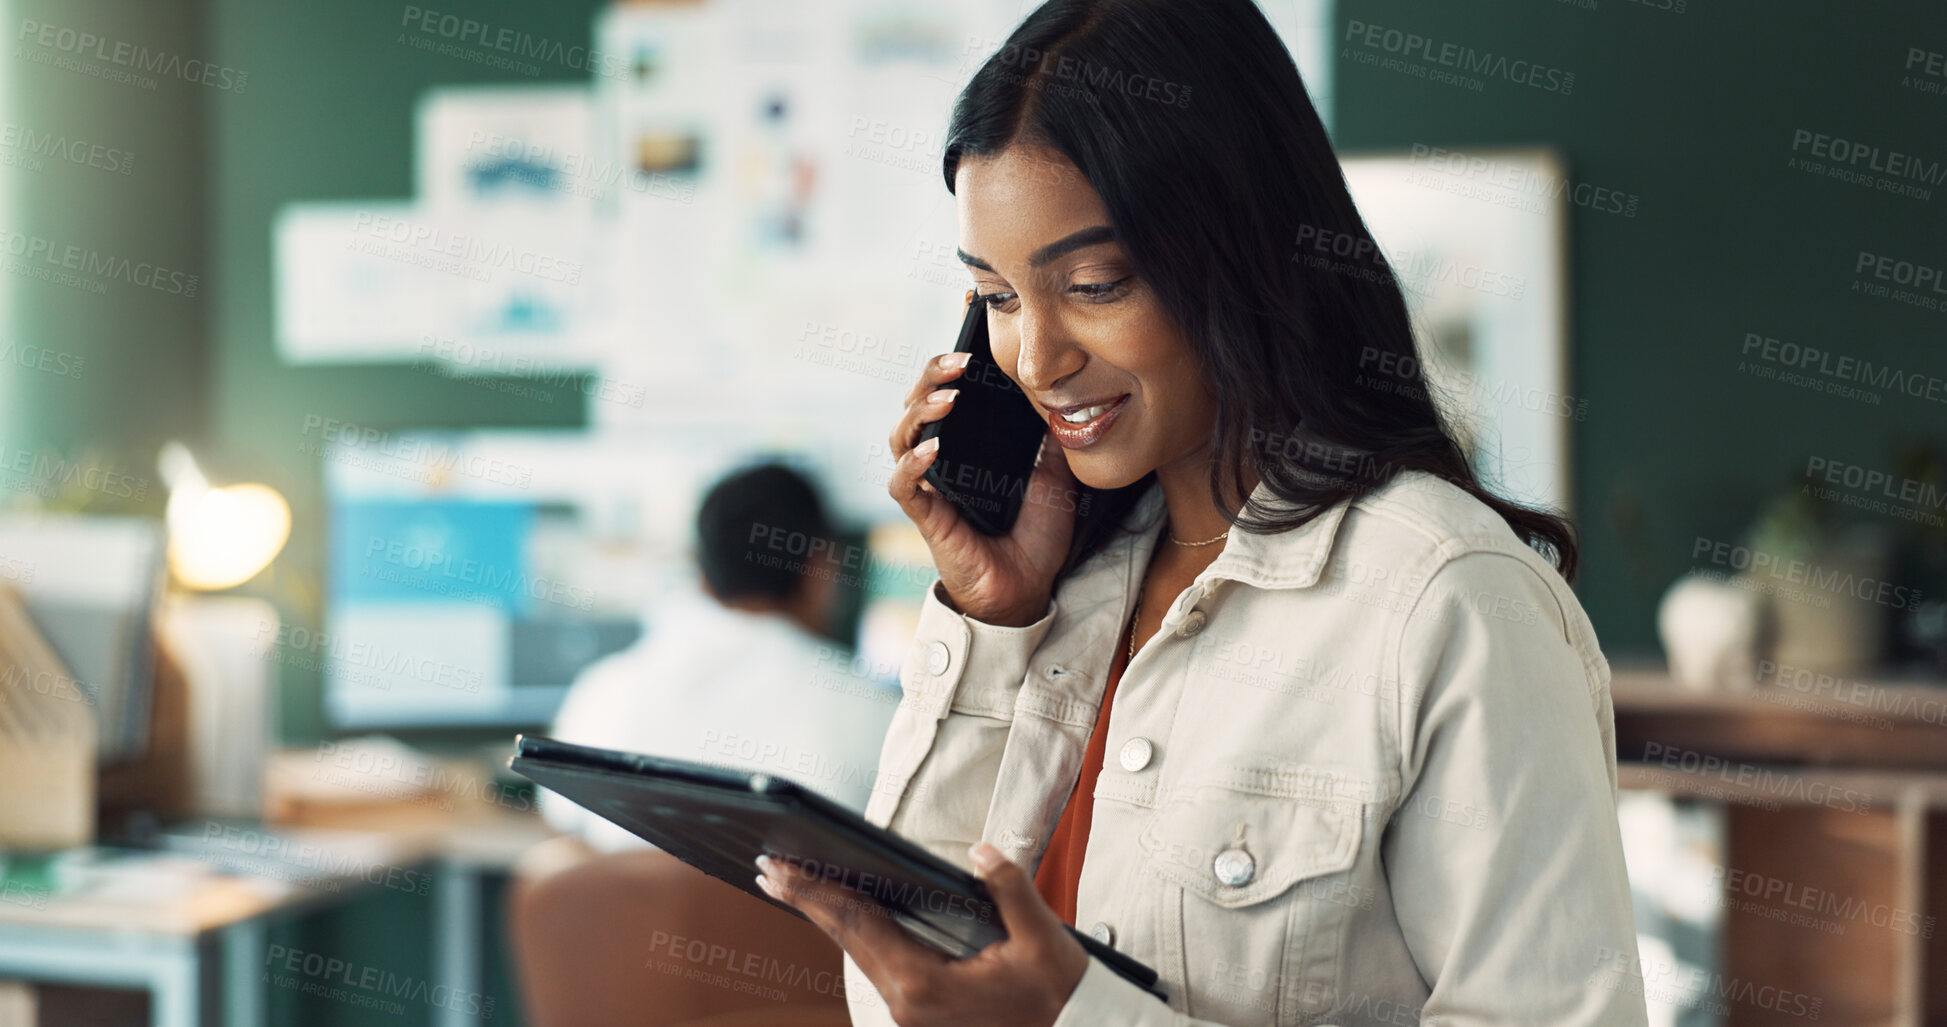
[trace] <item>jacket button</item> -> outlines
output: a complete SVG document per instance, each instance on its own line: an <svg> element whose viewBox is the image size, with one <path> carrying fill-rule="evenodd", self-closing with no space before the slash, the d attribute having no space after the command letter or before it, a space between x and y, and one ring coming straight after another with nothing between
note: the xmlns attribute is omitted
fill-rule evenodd
<svg viewBox="0 0 1947 1027"><path fill-rule="evenodd" d="M1091 928L1089 932L1091 938L1104 946L1114 947L1115 933L1113 928L1105 922L1097 922Z"/></svg>
<svg viewBox="0 0 1947 1027"><path fill-rule="evenodd" d="M1255 866L1254 859L1249 852L1239 848L1231 848L1223 851L1214 859L1213 870L1216 877L1226 887L1240 887L1250 882L1254 878Z"/></svg>
<svg viewBox="0 0 1947 1027"><path fill-rule="evenodd" d="M1202 610L1192 610L1184 619L1177 629L1177 634L1184 638L1194 637L1202 631L1207 621L1207 615Z"/></svg>
<svg viewBox="0 0 1947 1027"><path fill-rule="evenodd" d="M1133 773L1143 770L1152 761L1154 745L1146 738L1136 737L1127 741L1119 752L1119 763L1125 771Z"/></svg>
<svg viewBox="0 0 1947 1027"><path fill-rule="evenodd" d="M927 654L927 670L931 676L937 677L945 674L951 662L951 654L949 649L943 641L934 641L929 648Z"/></svg>

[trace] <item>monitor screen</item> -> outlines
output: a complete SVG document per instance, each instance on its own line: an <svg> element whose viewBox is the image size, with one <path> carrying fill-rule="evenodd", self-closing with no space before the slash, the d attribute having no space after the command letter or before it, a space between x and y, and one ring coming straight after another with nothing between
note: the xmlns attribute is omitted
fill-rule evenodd
<svg viewBox="0 0 1947 1027"><path fill-rule="evenodd" d="M781 453L749 438L714 429L599 432L553 431L388 432L343 426L323 453L328 515L324 625L314 649L324 677L327 713L342 728L546 725L579 671L604 656L626 648L653 628L642 616L674 588L694 587L693 522L702 494L722 474L766 455L791 461L817 477L839 525L858 519L851 487L831 461ZM841 596L833 636L848 647L857 636L863 596Z"/></svg>

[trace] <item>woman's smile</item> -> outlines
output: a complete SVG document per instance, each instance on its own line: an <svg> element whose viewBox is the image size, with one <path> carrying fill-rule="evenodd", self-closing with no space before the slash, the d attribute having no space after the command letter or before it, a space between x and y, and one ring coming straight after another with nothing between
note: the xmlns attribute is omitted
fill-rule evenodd
<svg viewBox="0 0 1947 1027"><path fill-rule="evenodd" d="M1050 428L1058 444L1069 450L1084 449L1099 442L1117 421L1131 396L1126 394L1109 400L1048 409Z"/></svg>

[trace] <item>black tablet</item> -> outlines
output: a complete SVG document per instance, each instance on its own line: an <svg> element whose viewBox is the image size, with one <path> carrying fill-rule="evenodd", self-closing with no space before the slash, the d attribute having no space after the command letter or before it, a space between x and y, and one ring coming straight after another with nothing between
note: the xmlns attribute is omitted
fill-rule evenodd
<svg viewBox="0 0 1947 1027"><path fill-rule="evenodd" d="M690 865L802 918L797 910L768 898L755 883L755 857L764 854L809 869L873 900L916 939L953 959L966 957L1007 936L997 909L979 878L820 795L776 776L571 744L522 734L509 769L613 822ZM1155 970L1070 928L1087 952L1130 981L1160 997Z"/></svg>

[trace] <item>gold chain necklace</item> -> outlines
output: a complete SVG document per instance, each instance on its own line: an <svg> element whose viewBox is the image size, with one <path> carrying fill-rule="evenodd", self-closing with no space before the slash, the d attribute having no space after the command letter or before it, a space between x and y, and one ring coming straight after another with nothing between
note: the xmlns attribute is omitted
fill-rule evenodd
<svg viewBox="0 0 1947 1027"><path fill-rule="evenodd" d="M1133 660L1136 647L1137 624L1139 623L1142 597L1139 592L1132 614L1129 632L1129 640L1127 652L1129 660ZM1165 533L1168 540L1173 544L1191 548L1207 546L1225 540L1230 533L1230 528L1212 538L1203 541L1187 542L1177 539L1166 525Z"/></svg>

